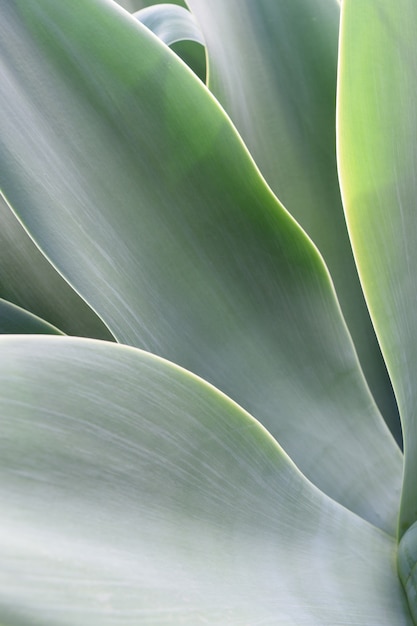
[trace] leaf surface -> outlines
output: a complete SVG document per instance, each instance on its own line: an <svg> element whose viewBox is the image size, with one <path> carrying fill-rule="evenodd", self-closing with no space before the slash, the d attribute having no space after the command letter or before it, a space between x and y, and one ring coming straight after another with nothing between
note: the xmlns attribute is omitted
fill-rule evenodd
<svg viewBox="0 0 417 626"><path fill-rule="evenodd" d="M131 13L140 10L149 6L152 6L164 3L164 0L115 0L118 4ZM181 0L171 0L170 4L177 5L181 6L185 8L185 3Z"/></svg>
<svg viewBox="0 0 417 626"><path fill-rule="evenodd" d="M133 14L140 22L146 26L164 42L168 45L184 40L190 40L204 45L204 41L200 30L193 15L183 7L171 4L164 3L162 4L154 5L141 9Z"/></svg>
<svg viewBox="0 0 417 626"><path fill-rule="evenodd" d="M339 159L343 196L350 232L365 293L396 393L403 423L406 459L400 534L417 519L417 388L415 382L415 368L417 361L417 284L416 280L417 254L417 224L415 212L417 159L416 140L417 126L415 73L417 66L417 44L413 27L417 19L417 8L414 2L405 0L400 9L385 0L358 4L347 0L342 3L343 9L339 90L338 95Z"/></svg>
<svg viewBox="0 0 417 626"><path fill-rule="evenodd" d="M1 5L4 98L0 98L1 161L5 194L42 250L106 323L118 340L154 352L198 374L226 393L263 423L308 477L324 491L370 521L394 534L402 474L402 455L382 421L363 378L326 269L317 250L269 190L224 112L197 78L140 23L117 6L100 0L78 0L70 6L48 0Z"/></svg>
<svg viewBox="0 0 417 626"><path fill-rule="evenodd" d="M336 167L335 110L338 31L340 7L336 0L189 0L188 5L198 20L206 42L208 59L208 83L211 90L228 112L265 178L280 200L306 231L320 250L330 270L342 309L351 333L370 388L387 421L397 438L401 439L398 413L391 386L362 293L347 231L341 200Z"/></svg>
<svg viewBox="0 0 417 626"><path fill-rule="evenodd" d="M0 334L62 334L60 330L40 318L25 310L5 300L0 298Z"/></svg>
<svg viewBox="0 0 417 626"><path fill-rule="evenodd" d="M60 275L35 244L0 194L0 297L13 303L63 330L66 334L91 337L99 339L114 340L110 332L99 318L84 301Z"/></svg>
<svg viewBox="0 0 417 626"><path fill-rule="evenodd" d="M50 626L76 626L93 625L120 626L134 623L170 625L221 624L309 625L346 623L364 626L410 626L411 621L394 565L395 540L338 505L309 484L266 431L236 404L196 377L152 355L124 346L84 339L4 337L0 339L0 379L7 382L0 399L1 430L0 487L2 507L0 541L0 620L10 626L28 623Z"/></svg>
<svg viewBox="0 0 417 626"><path fill-rule="evenodd" d="M190 11L181 6L172 4L163 3L146 7L134 13L134 16L146 26L165 43L180 56L204 83L206 76L206 63L204 41L201 31L193 16Z"/></svg>

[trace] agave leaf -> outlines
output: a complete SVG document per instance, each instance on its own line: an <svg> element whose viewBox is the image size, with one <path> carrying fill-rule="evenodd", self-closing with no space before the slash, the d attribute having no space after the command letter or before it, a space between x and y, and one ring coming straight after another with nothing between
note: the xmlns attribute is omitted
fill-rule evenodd
<svg viewBox="0 0 417 626"><path fill-rule="evenodd" d="M132 348L85 339L8 337L0 340L0 379L8 382L0 399L1 430L0 491L2 506L0 541L1 571L0 620L12 626L29 621L47 626L76 626L93 625L156 624L342 624L349 615L349 624L365 626L408 625L412 624L395 569L395 540L324 496L303 477L269 434L247 413L208 384L166 361Z"/></svg>
<svg viewBox="0 0 417 626"><path fill-rule="evenodd" d="M183 40L175 43L170 46L173 51L187 64L200 79L204 84L206 81L206 58L205 47L193 41L187 40Z"/></svg>
<svg viewBox="0 0 417 626"><path fill-rule="evenodd" d="M339 4L334 0L189 0L188 4L201 26L207 46L209 87L228 112L269 184L285 206L308 233L322 253L331 273L340 302L368 382L378 404L398 440L401 436L397 409L391 386L364 300L353 258L343 213L337 176L335 146L335 105Z"/></svg>
<svg viewBox="0 0 417 626"><path fill-rule="evenodd" d="M404 429L406 464L400 533L417 519L417 436L415 366L417 359L417 286L416 281L417 251L417 225L415 212L416 182L416 138L417 126L415 72L417 64L417 44L413 27L417 19L417 6L412 0L401 2L401 9L384 0L358 4L347 0L342 3L343 11L338 101L339 151L340 175L347 218L363 286L397 397Z"/></svg>
<svg viewBox="0 0 417 626"><path fill-rule="evenodd" d="M163 3L144 8L133 15L146 26L165 43L171 47L187 64L197 75L204 83L206 78L206 64L205 53L204 42L201 31L195 20L194 16L187 10L183 7L172 4Z"/></svg>
<svg viewBox="0 0 417 626"><path fill-rule="evenodd" d="M0 298L0 334L63 334L60 330L29 312L5 300Z"/></svg>
<svg viewBox="0 0 417 626"><path fill-rule="evenodd" d="M27 310L61 329L67 334L92 337L100 339L114 340L110 332L99 318L84 301L58 273L31 239L0 194L0 297L11 302Z"/></svg>
<svg viewBox="0 0 417 626"><path fill-rule="evenodd" d="M49 0L2 4L0 19L4 93L0 105L2 183L13 206L41 248L76 289L100 315L119 341L155 352L207 379L252 413L268 428L307 476L324 491L370 521L394 534L402 474L402 456L379 414L364 381L326 269L316 249L268 189L226 115L199 80L139 22L117 6L101 0L76 0L70 5Z"/></svg>
<svg viewBox="0 0 417 626"><path fill-rule="evenodd" d="M133 13L146 7L164 3L164 0L115 0L118 4L131 13ZM186 8L185 3L181 0L171 0L170 4L178 5Z"/></svg>
<svg viewBox="0 0 417 626"><path fill-rule="evenodd" d="M201 31L195 20L194 16L186 9L177 5L164 3L157 5L152 5L134 13L134 15L140 22L146 26L164 42L168 45L184 40L190 40L204 45L204 40L202 36Z"/></svg>
<svg viewBox="0 0 417 626"><path fill-rule="evenodd" d="M414 623L417 623L417 570L416 566L417 558L417 525L415 522L402 537L398 547L398 570L399 576L402 582L408 598L410 610L414 619Z"/></svg>
<svg viewBox="0 0 417 626"><path fill-rule="evenodd" d="M131 13L135 12L134 11L142 9L145 6L147 6L146 2L142 2L142 0L116 0L119 5Z"/></svg>

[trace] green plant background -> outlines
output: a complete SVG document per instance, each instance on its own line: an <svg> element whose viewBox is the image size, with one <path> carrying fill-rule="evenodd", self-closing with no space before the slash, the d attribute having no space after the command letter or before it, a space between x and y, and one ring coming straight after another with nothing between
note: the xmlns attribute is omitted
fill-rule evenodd
<svg viewBox="0 0 417 626"><path fill-rule="evenodd" d="M401 14L385 0L364 3L311 0L278 1L192 0L188 3L206 46L193 42L173 44L194 71L140 22L143 3L120 6L110 0L75 0L70 4L46 0L1 4L0 182L1 188L0 362L2 442L0 487L2 504L0 620L4 626L107 624L342 624L373 625L412 624L416 613L414 572L416 504L413 364L415 350L414 219L414 6L404 0ZM191 16L178 11L178 39ZM154 15L165 26L170 11L161 5ZM394 391L401 411L404 455Z"/></svg>

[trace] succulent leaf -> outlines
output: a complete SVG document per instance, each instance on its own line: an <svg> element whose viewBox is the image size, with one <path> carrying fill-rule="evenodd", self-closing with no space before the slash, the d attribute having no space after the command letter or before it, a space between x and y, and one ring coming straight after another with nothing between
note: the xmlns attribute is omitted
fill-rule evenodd
<svg viewBox="0 0 417 626"><path fill-rule="evenodd" d="M100 0L75 0L70 6L50 0L1 5L4 92L0 97L1 161L5 192L18 216L46 255L100 316L119 341L146 349L183 366L218 387L263 423L310 480L332 497L389 533L395 533L402 472L402 455L383 422L365 382L327 270L317 249L271 193L227 116L197 78L141 24L116 5Z"/></svg>
<svg viewBox="0 0 417 626"><path fill-rule="evenodd" d="M318 247L331 273L340 304L371 390L397 440L401 440L398 411L390 382L361 289L344 217L337 174L335 142L335 109L338 41L340 6L335 0L189 0L188 4L200 24L207 47L209 87L230 115L266 180L286 208L302 226ZM362 3L357 7L360 15Z"/></svg>
<svg viewBox="0 0 417 626"><path fill-rule="evenodd" d="M417 255L417 224L415 206L417 190L417 156L416 145L417 121L415 72L417 65L417 45L414 29L417 19L417 4L411 0L403 0L400 11L387 0L360 3L345 0L342 5L342 27L338 103L338 145L341 185L349 228L365 295L393 383L402 419L404 438L405 470L399 535L417 520L417 388L415 378L415 365L417 357L417 283L416 279Z"/></svg>
<svg viewBox="0 0 417 626"><path fill-rule="evenodd" d="M10 626L39 623L45 626L86 626L96 626L225 624L308 625L349 623L354 626L410 626L411 620L395 567L395 540L325 496L307 481L264 428L242 409L204 381L146 352L105 342L70 337L0 337L0 379L7 382L0 397L0 498L2 505L0 544L0 621Z"/></svg>

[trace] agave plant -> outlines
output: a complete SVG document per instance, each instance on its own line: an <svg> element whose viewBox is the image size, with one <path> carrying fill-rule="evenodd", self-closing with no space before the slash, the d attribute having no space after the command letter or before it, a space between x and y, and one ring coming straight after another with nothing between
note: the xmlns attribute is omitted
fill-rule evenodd
<svg viewBox="0 0 417 626"><path fill-rule="evenodd" d="M0 406L1 424L0 621L3 626L63 626L153 624L410 626L417 617L417 441L416 396L417 330L415 277L417 230L414 210L417 182L415 82L417 6L413 0L342 0L188 0L187 8L107 0L6 0L0 4L1 54L0 137L1 147ZM207 86L204 81L203 51L207 56ZM401 415L404 455L396 407Z"/></svg>

